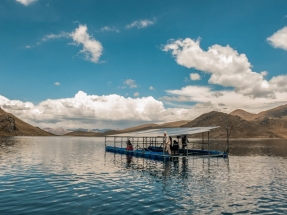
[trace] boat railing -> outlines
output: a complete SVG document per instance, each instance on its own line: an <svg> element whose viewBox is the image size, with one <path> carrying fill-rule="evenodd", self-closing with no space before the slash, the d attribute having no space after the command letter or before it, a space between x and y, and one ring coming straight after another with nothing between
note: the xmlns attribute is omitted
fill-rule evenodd
<svg viewBox="0 0 287 215"><path fill-rule="evenodd" d="M152 147L154 149L163 150L164 146L163 143L164 139L161 137L145 137L141 138L137 137L120 137L112 136L110 137L106 136L105 139L105 144L106 146L110 146L116 148L126 148L127 144L127 141L130 140L133 146L134 151L135 150L140 150L151 151ZM194 149L198 149L210 151L211 150L217 150L221 149L222 151L222 146L225 150L225 146L223 146L222 145L215 142L210 142L209 140L206 142L199 139L197 139L189 138L189 142L187 144L185 148L185 150ZM179 148L183 148L180 139L177 139L178 145L179 143Z"/></svg>

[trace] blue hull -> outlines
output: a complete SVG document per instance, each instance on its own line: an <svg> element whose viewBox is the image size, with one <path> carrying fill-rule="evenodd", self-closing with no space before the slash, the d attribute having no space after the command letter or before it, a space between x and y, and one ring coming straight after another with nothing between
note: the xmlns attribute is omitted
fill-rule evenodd
<svg viewBox="0 0 287 215"><path fill-rule="evenodd" d="M179 154L173 154L169 155L162 152L162 147L160 150L159 146L157 149L153 150L152 151L147 149L143 150L138 150L128 151L124 148L115 147L111 146L106 146L106 151L121 154L131 155L133 156L146 158L158 160L165 160L178 156L197 156L216 157L221 157L226 158L228 157L228 153L214 150L209 150L211 151L205 150L197 150L191 149L182 151L184 150L181 149L179 150Z"/></svg>

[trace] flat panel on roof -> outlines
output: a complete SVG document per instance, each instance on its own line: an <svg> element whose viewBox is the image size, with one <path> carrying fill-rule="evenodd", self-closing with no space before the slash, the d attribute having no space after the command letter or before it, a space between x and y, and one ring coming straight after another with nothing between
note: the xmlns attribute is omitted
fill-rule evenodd
<svg viewBox="0 0 287 215"><path fill-rule="evenodd" d="M207 132L211 130L220 127L218 126L213 126L211 127L201 127L181 128L168 128L154 129L150 129L141 131L131 132L114 135L108 135L106 136L123 137L163 137L164 132L165 132L170 136L186 135L190 135L200 133Z"/></svg>

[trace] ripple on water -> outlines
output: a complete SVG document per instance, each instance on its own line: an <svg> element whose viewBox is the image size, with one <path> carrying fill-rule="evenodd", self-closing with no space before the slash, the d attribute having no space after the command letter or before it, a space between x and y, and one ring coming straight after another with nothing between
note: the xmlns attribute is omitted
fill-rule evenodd
<svg viewBox="0 0 287 215"><path fill-rule="evenodd" d="M235 154L228 159L181 159L171 162L161 162L139 158L128 158L124 155L117 155L110 153L105 153L102 139L92 138L66 138L62 137L44 138L7 138L0 146L0 214L128 214L216 214L220 213L225 214L287 214L287 187L286 150L285 143L275 141L273 149L265 142L255 142L256 147L252 147L253 141L244 145L249 149L243 148L244 143L240 143L240 147L233 145L234 151L238 150L238 155ZM241 154L241 150L250 154ZM260 155L255 149L260 148Z"/></svg>

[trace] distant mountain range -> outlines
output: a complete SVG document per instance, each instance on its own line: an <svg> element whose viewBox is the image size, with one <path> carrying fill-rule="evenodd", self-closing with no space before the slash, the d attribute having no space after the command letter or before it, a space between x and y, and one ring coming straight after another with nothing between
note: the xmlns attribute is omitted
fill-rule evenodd
<svg viewBox="0 0 287 215"><path fill-rule="evenodd" d="M224 127L228 124L232 127L231 132L230 138L287 138L287 105L283 105L266 111L261 112L257 114L253 114L243 110L238 109L234 111L229 114L224 113L215 111L210 112L202 115L193 120L180 121L172 122L161 124L146 124L125 129L121 130L110 130L102 133L82 132L72 132L65 135L72 136L103 136L130 132L143 130L160 128L177 127L188 127L213 126L220 126L219 128L215 129L210 132L210 138L226 138L226 131Z"/></svg>
<svg viewBox="0 0 287 215"><path fill-rule="evenodd" d="M286 105L282 105L275 108L269 110L263 111L257 114L253 114L240 109L238 109L230 113L230 115L234 115L238 116L247 121L262 127L275 133L281 137L287 138L287 103Z"/></svg>
<svg viewBox="0 0 287 215"><path fill-rule="evenodd" d="M82 129L84 128L73 129L55 128L57 129L47 128L41 129L30 125L24 122L13 115L6 112L0 108L0 136L17 136L21 135L28 136L50 136L56 134L56 135L75 136L92 136L99 137L116 134L151 129L177 127L188 127L211 126L216 125L220 127L210 132L210 138L226 138L226 131L224 127L228 124L232 127L230 138L287 138L287 105L283 105L278 107L255 114L239 109L234 111L229 114L213 111L202 115L193 120L185 120L160 124L145 124L121 130L99 129Z"/></svg>
<svg viewBox="0 0 287 215"><path fill-rule="evenodd" d="M44 130L50 133L57 135L63 135L67 134L71 132L89 132L102 133L111 129L88 129L80 128L70 129L66 129L61 127L53 128L47 127L45 128L41 128Z"/></svg>
<svg viewBox="0 0 287 215"><path fill-rule="evenodd" d="M283 137L282 135L272 131L265 127L257 123L251 122L244 119L239 116L235 115L227 114L221 112L214 111L204 114L182 126L183 127L189 127L220 126L219 128L215 129L210 132L210 138L226 138L227 134L225 127L227 126L227 123L231 128L231 133L230 138L279 138ZM200 137L199 135L195 137Z"/></svg>
<svg viewBox="0 0 287 215"><path fill-rule="evenodd" d="M66 134L66 136L87 136L104 137L102 136L117 134L130 132L143 130L160 128L164 128L179 127L190 121L187 120L182 120L180 121L170 122L162 124L145 124L133 127L128 128L121 130L108 130L102 133L89 132L77 131Z"/></svg>
<svg viewBox="0 0 287 215"><path fill-rule="evenodd" d="M69 131L64 128L60 127L53 129L54 128L44 127L46 128L41 128L44 130L50 133L57 135L64 135L70 132L71 131Z"/></svg>
<svg viewBox="0 0 287 215"><path fill-rule="evenodd" d="M106 131L111 130L112 129L87 129L81 128L78 128L74 129L66 129L70 132L79 131L87 132L91 132L102 133Z"/></svg>
<svg viewBox="0 0 287 215"><path fill-rule="evenodd" d="M238 109L230 113L231 115L235 115L239 116L244 119L250 121L261 120L265 118L274 119L280 119L287 120L287 103L286 105L282 105L275 108L264 111L261 112L257 114L253 114L241 109Z"/></svg>

